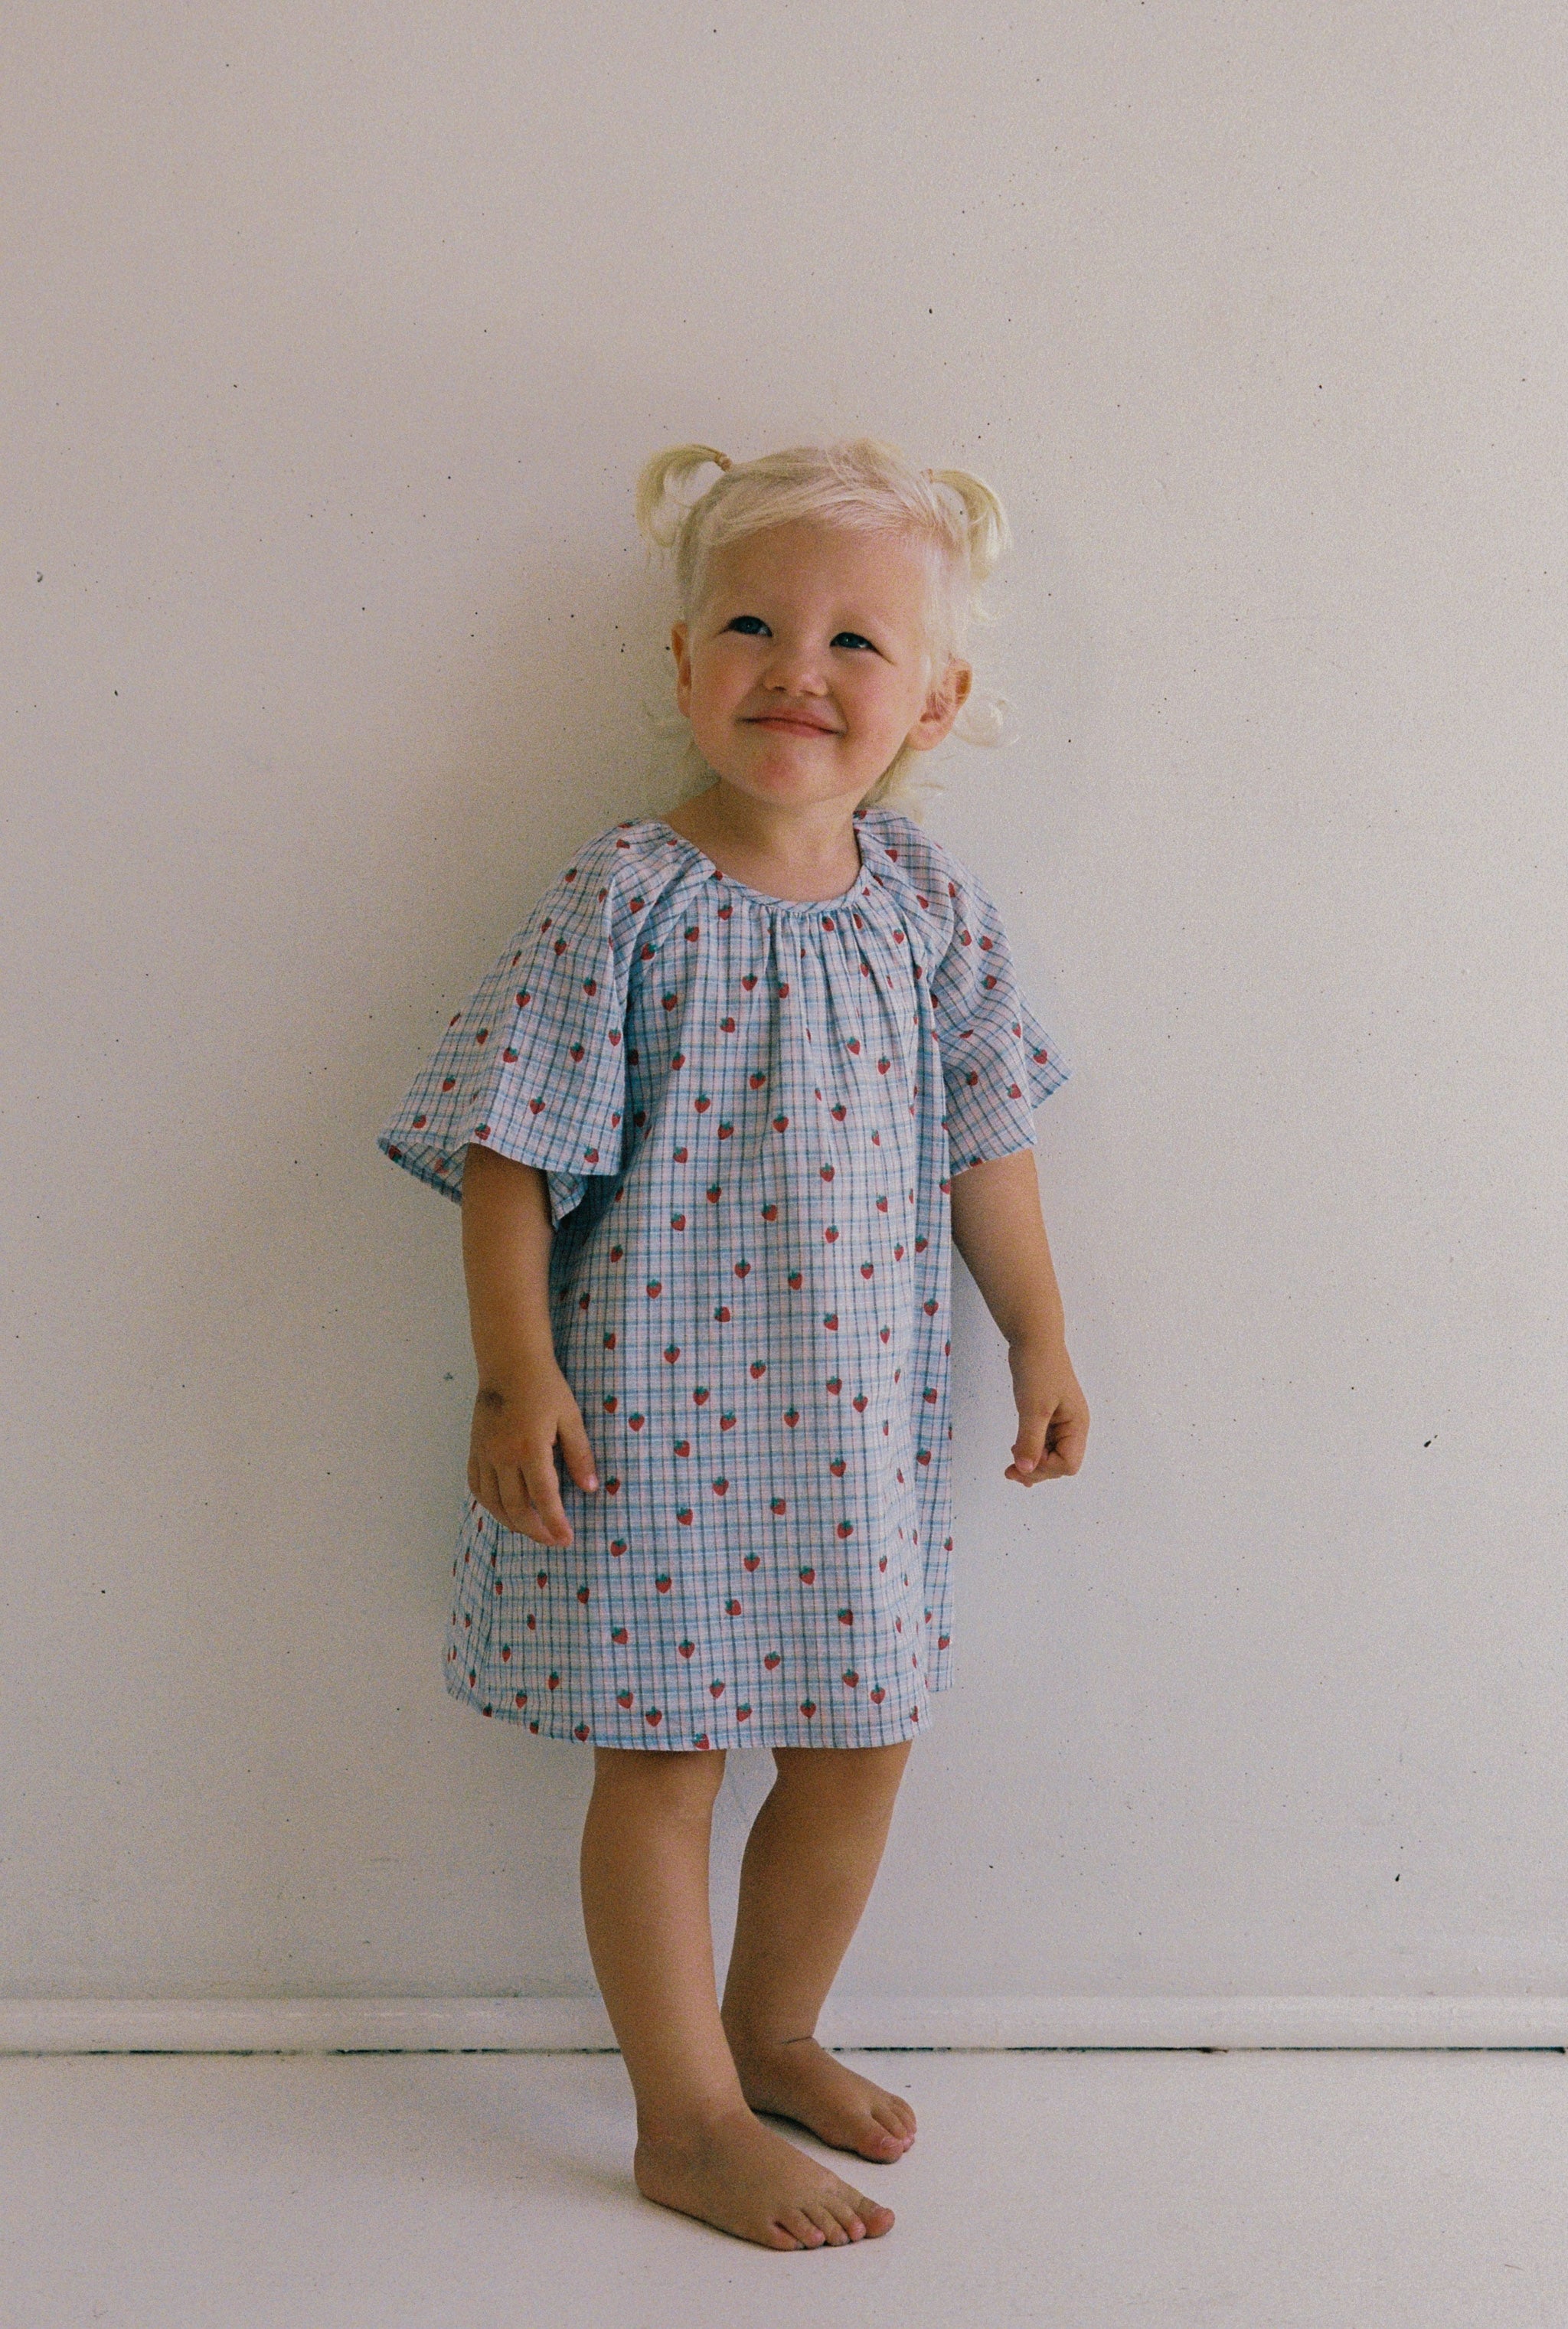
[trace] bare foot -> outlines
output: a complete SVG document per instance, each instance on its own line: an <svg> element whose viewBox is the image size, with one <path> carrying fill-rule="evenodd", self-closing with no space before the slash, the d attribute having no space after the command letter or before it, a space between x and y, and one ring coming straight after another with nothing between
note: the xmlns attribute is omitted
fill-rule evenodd
<svg viewBox="0 0 1568 2329"><path fill-rule="evenodd" d="M892 2211L850 2187L779 2134L761 2126L748 2109L695 2127L677 2137L638 2140L634 2163L635 2182L645 2197L763 2246L783 2250L844 2245L888 2232L895 2220Z"/></svg>
<svg viewBox="0 0 1568 2329"><path fill-rule="evenodd" d="M838 2060L810 2037L768 2047L732 2044L745 2098L754 2110L763 2110L804 2125L826 2143L876 2162L890 2163L901 2158L915 2138L916 2115L905 2100L881 2089Z"/></svg>

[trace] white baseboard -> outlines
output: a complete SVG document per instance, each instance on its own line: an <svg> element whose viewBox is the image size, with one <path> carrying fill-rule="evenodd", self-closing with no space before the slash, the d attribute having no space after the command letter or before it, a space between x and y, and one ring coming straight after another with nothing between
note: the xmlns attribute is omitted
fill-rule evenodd
<svg viewBox="0 0 1568 2329"><path fill-rule="evenodd" d="M1568 1997L1429 1996L847 1998L829 2003L820 2028L824 2041L841 2050L1538 2048L1568 2050ZM593 1999L157 1999L126 2001L0 2000L0 2055L134 2052L221 2053L431 2052L477 2051L516 2052L612 2051L615 2043L600 2002Z"/></svg>

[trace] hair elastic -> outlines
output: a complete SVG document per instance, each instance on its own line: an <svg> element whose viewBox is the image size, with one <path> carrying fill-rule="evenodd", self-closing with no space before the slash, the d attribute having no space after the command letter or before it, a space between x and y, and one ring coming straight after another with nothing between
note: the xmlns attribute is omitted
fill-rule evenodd
<svg viewBox="0 0 1568 2329"><path fill-rule="evenodd" d="M730 457L721 453L717 453L713 456L715 464L723 472L727 472L731 469L732 465Z"/></svg>

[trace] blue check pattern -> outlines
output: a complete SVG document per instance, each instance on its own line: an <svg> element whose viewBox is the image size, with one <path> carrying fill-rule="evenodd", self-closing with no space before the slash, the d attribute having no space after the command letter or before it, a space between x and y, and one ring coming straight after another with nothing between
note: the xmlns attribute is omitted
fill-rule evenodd
<svg viewBox="0 0 1568 2329"><path fill-rule="evenodd" d="M977 879L902 811L857 813L861 875L839 900L779 901L727 876L659 818L627 821L589 843L545 895L441 1038L378 1144L395 1164L459 1202L466 1148L479 1142L546 1174L555 1231L549 1279L555 1353L582 1410L602 1485L591 1493L562 1481L573 1545L541 1547L464 1495L446 1648L447 1687L477 1711L553 1738L629 1748L888 1744L915 1735L951 1675L953 1619L949 1400L951 1176L1034 1143L1033 1112L1070 1071L1019 993L1000 916Z"/></svg>

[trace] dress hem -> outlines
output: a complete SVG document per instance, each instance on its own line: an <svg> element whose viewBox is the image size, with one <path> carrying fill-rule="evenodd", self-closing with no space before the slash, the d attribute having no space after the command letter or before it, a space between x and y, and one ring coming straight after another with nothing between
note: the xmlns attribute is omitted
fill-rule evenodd
<svg viewBox="0 0 1568 2329"><path fill-rule="evenodd" d="M817 1722L792 1725L767 1721L727 1723L693 1739L645 1730L642 1735L604 1736L571 1707L553 1708L538 1718L525 1709L486 1699L457 1675L449 1664L443 1677L448 1696L484 1718L507 1721L535 1735L564 1744L595 1746L645 1752L713 1751L753 1748L816 1748L845 1749L897 1744L918 1738L925 1729L929 1701L952 1687L951 1678L928 1681L920 1698L901 1722L894 1717L872 1738L836 1736Z"/></svg>

